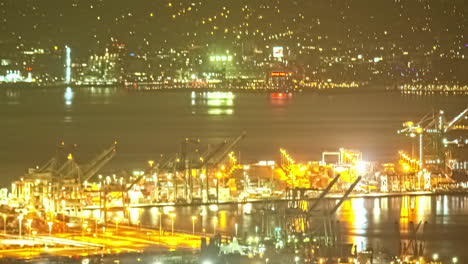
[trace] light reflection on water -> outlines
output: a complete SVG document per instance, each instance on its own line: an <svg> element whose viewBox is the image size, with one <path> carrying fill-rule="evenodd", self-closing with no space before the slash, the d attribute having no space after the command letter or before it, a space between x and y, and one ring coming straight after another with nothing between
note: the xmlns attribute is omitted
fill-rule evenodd
<svg viewBox="0 0 468 264"><path fill-rule="evenodd" d="M354 234L353 236L350 236L347 242L357 246L358 250L364 250L367 243L367 240L365 236L367 228L367 224L368 218L367 209L365 205L365 199L361 198L346 200L342 205L340 212L338 214L338 219L344 223L343 228ZM374 207L374 211L380 211L378 207ZM374 205L377 200L374 200Z"/></svg>
<svg viewBox="0 0 468 264"><path fill-rule="evenodd" d="M461 196L429 196L407 197L380 198L356 198L345 201L336 213L332 222L342 243L350 243L356 245L359 251L371 246L378 249L383 248L396 255L401 244L409 242L408 237L411 233L411 225L416 229L419 224L418 238L427 237L426 252L437 252L441 254L462 256L466 254L461 243L468 235L468 209L466 205L467 197ZM162 228L167 231L171 229L171 220L168 214L172 212L176 214L175 221L175 229L191 232L192 228L191 216L196 216L195 226L196 232L205 232L211 235L215 226L217 231L233 234L237 223L240 236L247 232L254 233L257 226L262 233L262 228L268 227L273 230L278 223L273 219L264 218L260 212L263 205L255 204L247 205L219 205L219 210L212 210L207 206L179 207L172 210L152 208L130 210L130 216L133 224L138 223L138 217L141 217L141 223L146 226L151 226L156 231L159 227L159 211L163 212L162 219ZM297 228L307 228L303 218L292 219ZM273 218L284 213L285 203L276 205L277 208ZM244 214L245 207L252 206L252 214ZM445 209L439 207L444 205ZM114 217L111 213L110 219ZM273 233L270 229L269 233Z"/></svg>
<svg viewBox="0 0 468 264"><path fill-rule="evenodd" d="M202 114L206 113L211 116L234 115L234 103L235 97L234 93L230 92L192 92L190 97L191 97L192 114Z"/></svg>
<svg viewBox="0 0 468 264"><path fill-rule="evenodd" d="M67 87L64 94L65 104L67 106L71 106L73 102L73 99L74 95L73 91L71 87Z"/></svg>

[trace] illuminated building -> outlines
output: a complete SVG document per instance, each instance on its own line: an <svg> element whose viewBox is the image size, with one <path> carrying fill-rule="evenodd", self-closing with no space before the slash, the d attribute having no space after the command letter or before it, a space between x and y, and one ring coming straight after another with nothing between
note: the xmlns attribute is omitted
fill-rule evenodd
<svg viewBox="0 0 468 264"><path fill-rule="evenodd" d="M121 71L119 67L119 58L117 54L111 54L107 53L104 55L94 55L90 57L84 74L81 81L77 82L80 84L90 84L99 85L114 84L120 81Z"/></svg>
<svg viewBox="0 0 468 264"><path fill-rule="evenodd" d="M25 82L29 83L33 82L33 80L31 72L28 72L27 76L23 76L20 70L7 70L3 76L1 74L0 77L0 83L21 83Z"/></svg>

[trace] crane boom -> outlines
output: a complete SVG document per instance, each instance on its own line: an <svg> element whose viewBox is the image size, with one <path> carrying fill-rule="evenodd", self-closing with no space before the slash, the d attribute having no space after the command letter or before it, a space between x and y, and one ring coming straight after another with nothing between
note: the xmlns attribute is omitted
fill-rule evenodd
<svg viewBox="0 0 468 264"><path fill-rule="evenodd" d="M360 181L362 178L362 176L359 176L355 181L349 188L344 195L340 200L330 212L329 214L331 215L335 213L336 211L341 205L348 197L352 191L353 191L356 186Z"/></svg>
<svg viewBox="0 0 468 264"><path fill-rule="evenodd" d="M93 176L100 170L110 161L115 157L116 153L115 151L111 151L109 155L100 160L98 163L94 163L93 167L89 169L85 172L83 178L85 179L82 181L87 181Z"/></svg>
<svg viewBox="0 0 468 264"><path fill-rule="evenodd" d="M339 179L340 178L340 174L338 174L329 184L326 188L327 189L323 190L319 197L316 200L311 206L309 210L311 212L313 211L328 193L331 189L336 183Z"/></svg>
<svg viewBox="0 0 468 264"><path fill-rule="evenodd" d="M444 130L444 132L448 132L457 122L466 116L467 116L468 112L468 108L467 108L457 116L450 121L446 126Z"/></svg>
<svg viewBox="0 0 468 264"><path fill-rule="evenodd" d="M215 167L220 163L221 163L232 150L232 148L240 142L246 136L246 132L243 132L243 133L230 143L226 143L220 148L215 152L213 154L209 160L205 160L203 165L204 165L208 164L212 159L213 161L211 165L213 166L211 167ZM218 152L222 153L218 153Z"/></svg>
<svg viewBox="0 0 468 264"><path fill-rule="evenodd" d="M59 174L59 175L67 171L67 168L71 167L73 162L73 159L69 159L57 170L57 174Z"/></svg>
<svg viewBox="0 0 468 264"><path fill-rule="evenodd" d="M51 158L46 164L45 164L36 171L39 173L40 173L44 172L49 169L55 170L53 169L56 167L57 161L56 157Z"/></svg>
<svg viewBox="0 0 468 264"><path fill-rule="evenodd" d="M87 174L90 172L94 171L96 166L98 166L102 163L103 159L106 159L110 156L115 156L116 146L116 144L113 144L112 146L106 149L102 152L96 157L92 160L85 166L83 167L85 168L84 173ZM111 154L114 153L114 155Z"/></svg>

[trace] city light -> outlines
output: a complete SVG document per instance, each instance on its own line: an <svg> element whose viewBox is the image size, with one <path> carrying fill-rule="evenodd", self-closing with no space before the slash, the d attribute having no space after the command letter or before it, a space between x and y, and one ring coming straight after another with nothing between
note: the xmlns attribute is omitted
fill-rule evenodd
<svg viewBox="0 0 468 264"><path fill-rule="evenodd" d="M136 263L166 264L171 262L217 264L231 256L255 263L364 263L384 261L395 263L464 263L464 252L458 252L468 231L452 223L464 223L468 218L464 197L468 192L468 104L467 11L466 1L374 1L370 3L325 0L321 2L276 0L228 1L98 1L61 3L30 0L0 5L2 37L0 41L0 113L2 117L0 167L4 181L0 190L0 206L3 222L0 256L5 262ZM382 260L378 252L390 253Z"/></svg>

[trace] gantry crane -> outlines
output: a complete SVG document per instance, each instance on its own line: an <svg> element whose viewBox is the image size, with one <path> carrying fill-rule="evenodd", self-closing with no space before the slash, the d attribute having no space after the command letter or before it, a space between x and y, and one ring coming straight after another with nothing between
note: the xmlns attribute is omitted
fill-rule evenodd
<svg viewBox="0 0 468 264"><path fill-rule="evenodd" d="M206 191L205 200L208 200L210 184L210 180L214 179L211 172L216 168L225 160L232 157L231 155L232 149L246 136L245 132L231 141L225 140L219 144L208 146L208 149L201 154L199 150L200 139L190 138L185 138L181 145L180 152L163 158L156 164L145 171L141 175L130 181L127 190L128 191L137 183L145 177L149 178L152 175L157 174L155 181L156 200L158 200L158 194L162 184L165 180L162 179L163 175L171 175L171 179L167 178L168 183L167 187L173 189L173 197L176 202L193 202L194 188L198 186L201 194ZM183 193L181 197L178 196L180 185L182 185ZM218 178L216 185L217 189L219 185Z"/></svg>
<svg viewBox="0 0 468 264"><path fill-rule="evenodd" d="M231 153L234 147L242 141L246 136L246 132L244 132L233 140L231 142L225 141L217 148L212 152L208 154L205 158L201 157L201 163L199 167L202 171L206 171L206 179L204 183L202 182L206 187L207 199L209 199L209 177L210 175L209 170L216 168L220 164L229 157L229 153ZM217 192L216 196L216 200L219 201L219 195L218 191L219 187L219 179L217 179L216 184L216 188Z"/></svg>
<svg viewBox="0 0 468 264"><path fill-rule="evenodd" d="M427 114L417 123L410 121L403 123L404 128L398 131L399 134L403 134L414 138L418 137L419 141L419 160L421 169L426 169L436 173L442 173L450 177L452 173L452 146L463 147L468 143L468 138L465 136L449 139L452 135L448 134L453 131L464 131L468 130L468 125L466 124L468 120L468 108L466 108L449 121L446 117L443 110L433 111Z"/></svg>

